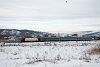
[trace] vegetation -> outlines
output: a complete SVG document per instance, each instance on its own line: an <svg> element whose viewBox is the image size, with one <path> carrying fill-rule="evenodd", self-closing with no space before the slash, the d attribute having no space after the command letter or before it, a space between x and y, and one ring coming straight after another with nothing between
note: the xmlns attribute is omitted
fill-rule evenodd
<svg viewBox="0 0 100 67"><path fill-rule="evenodd" d="M100 46L97 46L93 48L86 52L90 55L96 55L94 54L100 55Z"/></svg>

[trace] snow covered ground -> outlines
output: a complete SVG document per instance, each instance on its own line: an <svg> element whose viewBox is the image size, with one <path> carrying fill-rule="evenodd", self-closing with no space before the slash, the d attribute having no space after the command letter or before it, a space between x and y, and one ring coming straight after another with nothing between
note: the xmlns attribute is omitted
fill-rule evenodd
<svg viewBox="0 0 100 67"><path fill-rule="evenodd" d="M74 41L69 41L65 42L42 42L20 43L6 43L4 47L3 45L2 47L3 43L0 43L0 67L100 67L100 55L90 55L86 53L89 50L94 47L99 46L100 46L100 41L76 41L78 42Z"/></svg>

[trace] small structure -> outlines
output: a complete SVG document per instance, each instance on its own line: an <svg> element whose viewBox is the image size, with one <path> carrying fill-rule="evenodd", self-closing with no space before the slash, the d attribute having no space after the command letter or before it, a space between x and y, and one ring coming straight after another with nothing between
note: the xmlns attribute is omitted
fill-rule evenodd
<svg viewBox="0 0 100 67"><path fill-rule="evenodd" d="M0 39L9 39L9 36L5 35L0 35Z"/></svg>
<svg viewBox="0 0 100 67"><path fill-rule="evenodd" d="M78 34L72 34L72 36L78 36Z"/></svg>

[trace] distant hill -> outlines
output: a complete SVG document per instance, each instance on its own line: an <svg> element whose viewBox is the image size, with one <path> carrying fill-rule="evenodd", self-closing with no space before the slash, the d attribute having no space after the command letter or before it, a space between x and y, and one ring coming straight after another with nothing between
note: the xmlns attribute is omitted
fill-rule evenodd
<svg viewBox="0 0 100 67"><path fill-rule="evenodd" d="M87 34L83 35L85 36L100 36L100 31L96 31L98 32L94 32Z"/></svg>
<svg viewBox="0 0 100 67"><path fill-rule="evenodd" d="M52 34L47 32L43 32L30 30L25 30L11 29L0 29L0 35L4 35L13 36L42 36L46 34L48 34L50 36L54 36L54 34ZM82 31L78 32L71 33L73 34L77 34L81 36L100 36L100 31ZM64 34L60 33L60 36L66 36L68 34ZM58 35L59 34L56 35L57 37Z"/></svg>
<svg viewBox="0 0 100 67"><path fill-rule="evenodd" d="M77 34L81 36L100 36L100 31L82 31L80 32L74 32L74 34Z"/></svg>
<svg viewBox="0 0 100 67"><path fill-rule="evenodd" d="M46 34L48 32L43 32L30 30L24 30L12 29L0 29L0 35L4 35L13 36L36 36ZM48 34L50 34L49 32Z"/></svg>

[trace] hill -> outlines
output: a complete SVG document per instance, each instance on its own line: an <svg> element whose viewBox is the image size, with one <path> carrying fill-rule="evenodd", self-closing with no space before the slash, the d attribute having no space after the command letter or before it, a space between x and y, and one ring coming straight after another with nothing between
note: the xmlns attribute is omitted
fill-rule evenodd
<svg viewBox="0 0 100 67"><path fill-rule="evenodd" d="M13 36L40 36L44 34L49 34L51 33L37 31L29 30L24 30L12 29L0 29L0 35L4 35Z"/></svg>
<svg viewBox="0 0 100 67"><path fill-rule="evenodd" d="M74 32L74 34L77 34L81 36L100 36L100 31L81 31L79 32Z"/></svg>

